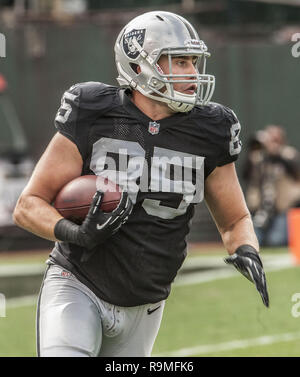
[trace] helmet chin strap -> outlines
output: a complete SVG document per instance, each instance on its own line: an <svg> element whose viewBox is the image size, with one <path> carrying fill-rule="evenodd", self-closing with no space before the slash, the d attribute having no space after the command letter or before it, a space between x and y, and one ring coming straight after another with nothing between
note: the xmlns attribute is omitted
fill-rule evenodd
<svg viewBox="0 0 300 377"><path fill-rule="evenodd" d="M168 107L172 109L173 111L178 112L187 112L192 110L194 106L193 104L189 104L181 102L182 103L175 101L170 102L172 103L168 103Z"/></svg>
<svg viewBox="0 0 300 377"><path fill-rule="evenodd" d="M148 97L157 101L166 103L170 109L171 109L176 112L187 112L192 110L195 105L194 103L184 103L183 101L187 99L191 100L189 99L195 100L196 96L197 95L189 95L181 93L177 91L172 90L174 91L172 93L174 99L168 99L163 97L159 95L159 92L155 92L158 94L151 94L143 92L139 86L137 89L138 90L147 97ZM167 89L164 93L165 93L169 95L171 94Z"/></svg>
<svg viewBox="0 0 300 377"><path fill-rule="evenodd" d="M176 99L172 100L171 99L167 99L158 95L151 94L142 92L141 88L136 89L138 90L147 97L152 99L156 101L163 102L168 105L169 108L176 112L187 112L192 110L195 105L193 104L189 104L181 102L180 101L179 103L180 99ZM181 94L178 92L174 92L179 94Z"/></svg>
<svg viewBox="0 0 300 377"><path fill-rule="evenodd" d="M191 95L189 94L185 94L175 90L174 89L172 84L166 84L166 94L175 99L167 103L169 108L177 112L187 112L192 110L195 105L195 103L187 103L185 102L187 99L196 101L196 94Z"/></svg>

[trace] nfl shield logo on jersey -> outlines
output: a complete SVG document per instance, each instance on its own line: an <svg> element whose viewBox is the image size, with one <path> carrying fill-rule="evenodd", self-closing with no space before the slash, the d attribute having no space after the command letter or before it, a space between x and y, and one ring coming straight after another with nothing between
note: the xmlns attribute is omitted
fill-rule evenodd
<svg viewBox="0 0 300 377"><path fill-rule="evenodd" d="M160 124L154 121L153 122L149 122L149 126L148 128L149 134L150 132L153 136L154 135L159 133Z"/></svg>

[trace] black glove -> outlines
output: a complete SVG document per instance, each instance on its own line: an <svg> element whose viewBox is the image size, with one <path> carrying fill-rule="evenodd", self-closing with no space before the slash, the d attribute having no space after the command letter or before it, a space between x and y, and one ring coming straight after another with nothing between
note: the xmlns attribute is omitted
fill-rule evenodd
<svg viewBox="0 0 300 377"><path fill-rule="evenodd" d="M59 220L55 226L54 231L55 237L59 240L76 244L83 247L87 250L83 255L81 261L86 261L91 254L92 253L87 252L103 242L112 235L117 232L120 227L126 222L132 210L133 206L127 192L122 192L122 196L119 204L117 208L111 212L107 213L103 212L100 208L101 203L104 193L99 189L95 194L88 213L85 219L81 225L78 225L68 220L64 219Z"/></svg>
<svg viewBox="0 0 300 377"><path fill-rule="evenodd" d="M258 253L255 248L249 245L242 245L236 250L234 254L224 259L225 263L229 264L233 264L235 268L249 280L255 284L256 288L260 294L263 302L266 307L269 307L269 297L267 289L266 280L265 274L263 269L263 265Z"/></svg>

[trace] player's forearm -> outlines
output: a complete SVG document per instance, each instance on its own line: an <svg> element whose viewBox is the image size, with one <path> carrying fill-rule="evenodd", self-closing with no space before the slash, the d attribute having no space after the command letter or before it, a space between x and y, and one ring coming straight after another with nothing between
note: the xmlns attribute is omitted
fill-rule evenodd
<svg viewBox="0 0 300 377"><path fill-rule="evenodd" d="M233 254L239 246L247 244L253 246L258 252L259 246L254 230L252 220L250 214L247 214L233 224L228 228L220 231L221 236L225 247L228 251L229 254Z"/></svg>
<svg viewBox="0 0 300 377"><path fill-rule="evenodd" d="M18 202L14 211L13 217L15 224L28 231L33 233L38 236L50 240L55 241L57 240L54 235L54 229L55 225L62 217L51 205L44 200L36 196L30 195L21 196Z"/></svg>

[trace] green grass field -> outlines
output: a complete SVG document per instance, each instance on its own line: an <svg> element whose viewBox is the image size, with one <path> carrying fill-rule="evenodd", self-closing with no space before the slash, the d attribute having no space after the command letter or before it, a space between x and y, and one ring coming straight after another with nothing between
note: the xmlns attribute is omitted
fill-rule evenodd
<svg viewBox="0 0 300 377"><path fill-rule="evenodd" d="M300 318L294 318L291 314L292 303L291 298L295 292L300 291L298 282L300 270L297 267L269 273L267 275L271 305L268 310L264 307L256 290L247 280L238 276L197 285L181 287L175 287L167 303L163 322L153 353L163 355L171 351L203 345L217 345L221 343L262 337L294 332L299 333ZM300 336L299 340L291 342L275 343L270 345L231 350L219 352L201 353L202 356L299 356ZM197 352L188 356L200 356Z"/></svg>
<svg viewBox="0 0 300 377"><path fill-rule="evenodd" d="M252 284L239 274L235 274L230 277L184 286L175 285L166 304L162 325L153 350L153 355L168 356L300 356L300 318L293 317L291 312L293 304L292 295L300 291L300 269L294 266L267 272L267 276L270 298L270 309L265 308L258 293ZM0 318L0 356L35 356L35 305L28 305L13 308L7 307L6 317ZM275 252L269 249L266 253ZM280 249L280 253L288 252Z"/></svg>

